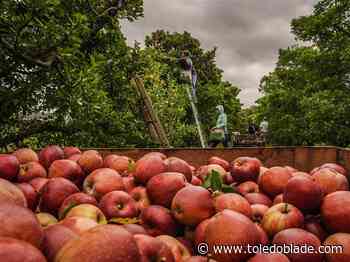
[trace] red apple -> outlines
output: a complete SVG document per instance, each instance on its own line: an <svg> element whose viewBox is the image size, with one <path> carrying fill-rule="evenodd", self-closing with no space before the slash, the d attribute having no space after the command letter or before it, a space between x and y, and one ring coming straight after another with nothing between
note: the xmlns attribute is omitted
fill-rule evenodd
<svg viewBox="0 0 350 262"><path fill-rule="evenodd" d="M147 188L147 193L152 203L156 205L160 205L170 208L172 200L178 191L186 186L186 178L183 174L179 173L171 172L162 173L155 176L150 179L147 183L146 190Z"/></svg>
<svg viewBox="0 0 350 262"><path fill-rule="evenodd" d="M281 203L271 207L265 214L261 222L261 226L270 237L274 236L274 235L283 230L290 228L298 228L303 226L304 222L304 216L297 208L290 204L285 203Z"/></svg>
<svg viewBox="0 0 350 262"><path fill-rule="evenodd" d="M144 157L138 160L136 163L135 171L134 176L136 181L145 184L147 183L149 179L158 174L166 172L167 166L164 161L164 160L159 157L155 156L147 156L149 157Z"/></svg>
<svg viewBox="0 0 350 262"><path fill-rule="evenodd" d="M29 162L39 162L39 160L38 156L36 152L29 148L21 148L17 150L16 150L13 154L18 160L20 164L25 164Z"/></svg>
<svg viewBox="0 0 350 262"><path fill-rule="evenodd" d="M321 204L323 197L323 193L321 187L310 178L297 176L292 178L288 182L284 192L283 197L284 202L289 203L293 205L303 212L308 213L317 212Z"/></svg>
<svg viewBox="0 0 350 262"><path fill-rule="evenodd" d="M106 218L102 211L97 207L93 205L89 204L81 204L74 207L66 214L65 218L76 217L81 217L88 218L93 220L99 224L106 224L107 222Z"/></svg>
<svg viewBox="0 0 350 262"><path fill-rule="evenodd" d="M185 262L218 262L215 260L207 258L209 257L198 256L191 256L191 257L184 261Z"/></svg>
<svg viewBox="0 0 350 262"><path fill-rule="evenodd" d="M323 201L321 208L321 213L322 219L328 230L335 233L341 232L344 233L350 233L350 223L349 225L350 217L350 191L337 191L326 196Z"/></svg>
<svg viewBox="0 0 350 262"><path fill-rule="evenodd" d="M110 168L112 162L120 156L115 154L114 154L110 154L108 155L104 158L104 162L103 167L108 168Z"/></svg>
<svg viewBox="0 0 350 262"><path fill-rule="evenodd" d="M135 235L134 236L134 240L135 239L140 252L141 258L140 262L159 261L165 261L174 262L175 260L170 248L162 241L153 237L141 234L137 234Z"/></svg>
<svg viewBox="0 0 350 262"><path fill-rule="evenodd" d="M47 227L58 223L58 220L52 215L48 213L36 213L36 216L40 224L43 228L45 228Z"/></svg>
<svg viewBox="0 0 350 262"><path fill-rule="evenodd" d="M220 212L226 209L232 210L242 214L250 218L252 217L252 210L249 203L245 198L238 194L234 193L228 193L226 194L222 194L214 198L214 204L216 211L216 212Z"/></svg>
<svg viewBox="0 0 350 262"><path fill-rule="evenodd" d="M213 252L213 245L236 245L245 246L249 245L254 246L260 243L261 236L257 228L251 220L245 216L237 212L230 210L224 210L211 218L205 232L206 240L205 242L209 245L209 252L213 255L212 257L218 261L223 262L238 262L245 261L252 255L247 252L229 254L224 252Z"/></svg>
<svg viewBox="0 0 350 262"><path fill-rule="evenodd" d="M95 197L98 200L106 194L112 191L125 190L124 185L122 177L120 176L118 172L112 169L106 168L97 169L85 178L83 186L84 192Z"/></svg>
<svg viewBox="0 0 350 262"><path fill-rule="evenodd" d="M59 224L55 224L44 229L44 237L42 245L42 250L48 261L54 261L55 256L64 245L66 243L70 240L79 236L68 228L64 226Z"/></svg>
<svg viewBox="0 0 350 262"><path fill-rule="evenodd" d="M55 145L49 145L41 150L39 153L39 160L43 167L46 168L47 171L53 162L56 160L63 159L64 157L64 153L62 149L59 146Z"/></svg>
<svg viewBox="0 0 350 262"><path fill-rule="evenodd" d="M314 234L315 235L322 241L323 241L327 238L328 234L323 228L318 220L314 219L308 219L305 223L304 229L309 232Z"/></svg>
<svg viewBox="0 0 350 262"><path fill-rule="evenodd" d="M167 172L173 172L180 173L184 175L188 182L190 182L192 178L192 171L189 164L185 161L179 158L175 157L169 157L171 158L167 158L164 162L166 165Z"/></svg>
<svg viewBox="0 0 350 262"><path fill-rule="evenodd" d="M216 156L212 157L208 160L208 164L214 164L219 165L224 168L227 172L230 171L230 166L229 162L219 157L214 157Z"/></svg>
<svg viewBox="0 0 350 262"><path fill-rule="evenodd" d="M210 219L204 219L200 224L199 223L195 229L194 236L194 242L195 246L197 246L201 243L204 243L205 241L205 232L208 225L210 221Z"/></svg>
<svg viewBox="0 0 350 262"><path fill-rule="evenodd" d="M0 235L2 237L10 237L25 241L29 243L38 248L40 248L42 242L43 236L43 231L39 222L33 212L26 208L12 203L8 203L2 202L0 205L0 222L1 220Z"/></svg>
<svg viewBox="0 0 350 262"><path fill-rule="evenodd" d="M157 236L165 234L170 235L175 235L177 230L178 226L171 215L171 211L164 207L155 205L152 205L142 211L140 216L141 222L144 227L149 235L153 236Z"/></svg>
<svg viewBox="0 0 350 262"><path fill-rule="evenodd" d="M45 178L47 177L47 173L45 169L40 163L36 162L28 162L28 163L20 165L20 167L18 175L18 182L28 182L35 178L40 177Z"/></svg>
<svg viewBox="0 0 350 262"><path fill-rule="evenodd" d="M262 245L266 245L265 246L269 244L270 243L269 238L267 234L263 229L260 224L256 223L255 224L255 225L258 231L260 236L260 241L258 242Z"/></svg>
<svg viewBox="0 0 350 262"><path fill-rule="evenodd" d="M325 196L326 195L338 191L348 191L349 189L349 184L347 178L343 175L339 173L332 169L327 168L323 168L313 173L312 178L321 188Z"/></svg>
<svg viewBox="0 0 350 262"><path fill-rule="evenodd" d="M268 170L268 168L261 166L263 167L260 167L259 175L257 180L257 184L260 184L260 180L263 173Z"/></svg>
<svg viewBox="0 0 350 262"><path fill-rule="evenodd" d="M1 178L12 181L16 179L18 174L20 165L18 160L17 159L14 155L2 154L0 154L0 178Z"/></svg>
<svg viewBox="0 0 350 262"><path fill-rule="evenodd" d="M290 261L286 255L279 253L271 253L267 254L263 253L258 253L260 254L257 254L253 257L248 260L247 262L290 262Z"/></svg>
<svg viewBox="0 0 350 262"><path fill-rule="evenodd" d="M113 191L104 195L101 199L99 205L100 208L107 218L107 219L116 218L132 218L138 216L139 212L136 201L127 193L123 191Z"/></svg>
<svg viewBox="0 0 350 262"><path fill-rule="evenodd" d="M307 173L298 171L299 172L296 172L292 173L293 178L294 177L299 176L306 178L311 178L311 175Z"/></svg>
<svg viewBox="0 0 350 262"><path fill-rule="evenodd" d="M323 246L328 247L330 247L331 252L327 252L325 255L326 259L327 262L348 262L350 258L350 234L346 233L337 233L332 235L331 235L324 241Z"/></svg>
<svg viewBox="0 0 350 262"><path fill-rule="evenodd" d="M146 188L141 186L138 186L131 191L130 194L132 197L137 203L137 208L141 211L150 206L151 205L151 201L149 199Z"/></svg>
<svg viewBox="0 0 350 262"><path fill-rule="evenodd" d="M215 213L215 209L213 201L210 192L202 187L190 185L183 188L177 192L172 201L171 208L173 214L177 221L185 225L191 226L195 226L204 220L210 217Z"/></svg>
<svg viewBox="0 0 350 262"><path fill-rule="evenodd" d="M64 159L62 160L57 160L52 163L49 169L49 173L48 176L49 178L58 177L63 177L71 181L78 186L82 184L83 181L85 176L80 166L75 162L71 160Z"/></svg>
<svg viewBox="0 0 350 262"><path fill-rule="evenodd" d="M175 238L167 235L162 235L155 238L160 240L167 245L170 249L176 262L181 262L191 257L190 251L179 241Z"/></svg>
<svg viewBox="0 0 350 262"><path fill-rule="evenodd" d="M0 261L7 262L45 262L47 261L41 252L37 248L26 242L16 239L9 237L0 237Z"/></svg>
<svg viewBox="0 0 350 262"><path fill-rule="evenodd" d="M80 149L76 147L68 146L69 147L64 147L63 150L65 158L67 159L74 155L79 154L81 154L82 153Z"/></svg>
<svg viewBox="0 0 350 262"><path fill-rule="evenodd" d="M125 261L136 262L140 262L141 259L137 245L132 234L131 234L121 226L113 225L100 225L82 234L80 237L69 240L58 253L55 259L55 262L81 261L108 262L120 262Z"/></svg>
<svg viewBox="0 0 350 262"><path fill-rule="evenodd" d="M342 166L338 164L334 163L326 163L321 166L321 168L328 168L332 169L341 174L347 177L348 177L348 175L346 169Z"/></svg>
<svg viewBox="0 0 350 262"><path fill-rule="evenodd" d="M201 186L202 185L202 181L197 177L193 175L191 180L191 184L197 186Z"/></svg>
<svg viewBox="0 0 350 262"><path fill-rule="evenodd" d="M163 160L164 160L168 157L164 154L159 152L151 152L146 154L141 158L144 159L150 157L157 157Z"/></svg>
<svg viewBox="0 0 350 262"><path fill-rule="evenodd" d="M306 252L286 252L286 254L290 260L290 261L294 262L323 262L323 254L316 254L321 244L320 240L313 234L302 229L298 228L290 228L282 231L276 234L273 239L272 243L276 245L286 245L290 246L291 245L295 246L302 247L302 246L307 247ZM307 250L312 247L316 252L307 252Z"/></svg>
<svg viewBox="0 0 350 262"><path fill-rule="evenodd" d="M269 207L265 205L259 204L253 204L255 205L251 205L252 215L252 220L257 223L261 223L262 220L266 212L268 211Z"/></svg>
<svg viewBox="0 0 350 262"><path fill-rule="evenodd" d="M59 177L55 177L57 178L52 178L45 184L41 190L41 197L39 201L40 205L39 207L41 212L47 212L56 215L65 198L75 193L80 192L76 185L72 183L72 182L65 178Z"/></svg>
<svg viewBox="0 0 350 262"><path fill-rule="evenodd" d="M59 218L62 219L63 219L69 210L74 207L81 204L89 204L93 205L98 206L98 204L96 200L93 196L88 195L84 193L78 192L80 193L75 193L65 198L60 207L59 212Z"/></svg>
<svg viewBox="0 0 350 262"><path fill-rule="evenodd" d="M26 199L27 205L27 207L33 211L35 211L35 210L37 206L38 195L34 188L28 183L19 183L21 184L17 184L17 185L20 189L24 195Z"/></svg>
<svg viewBox="0 0 350 262"><path fill-rule="evenodd" d="M133 176L129 176L125 177L122 177L123 182L124 186L126 192L130 193L134 188L136 188L135 180Z"/></svg>
<svg viewBox="0 0 350 262"><path fill-rule="evenodd" d="M256 204L260 204L265 205L269 207L273 206L272 205L272 203L271 199L264 194L260 193L249 193L244 196L248 201L251 205Z"/></svg>
<svg viewBox="0 0 350 262"><path fill-rule="evenodd" d="M283 193L282 193L278 195L274 198L272 206L273 205L277 205L275 204L283 203L284 202L283 197Z"/></svg>
<svg viewBox="0 0 350 262"><path fill-rule="evenodd" d="M44 186L49 180L48 178L38 177L36 178L35 178L29 181L28 183L34 188L36 192L40 194L42 189Z"/></svg>
<svg viewBox="0 0 350 262"><path fill-rule="evenodd" d="M19 205L23 207L28 207L28 204L25 196L21 189L12 183L4 179L0 178L0 202L11 203Z"/></svg>
<svg viewBox="0 0 350 262"><path fill-rule="evenodd" d="M127 176L128 174L129 173L134 171L135 167L135 161L132 159L128 157L124 156L119 156L112 160L111 160L108 167L118 172L119 173L123 176Z"/></svg>
<svg viewBox="0 0 350 262"><path fill-rule="evenodd" d="M77 217L68 217L64 219L60 222L60 225L62 225L68 228L73 232L78 235L80 235L85 232L99 225L95 220L89 218L76 216Z"/></svg>
<svg viewBox="0 0 350 262"><path fill-rule="evenodd" d="M290 173L294 173L299 171L295 168L290 166L284 166L284 168L286 168Z"/></svg>
<svg viewBox="0 0 350 262"><path fill-rule="evenodd" d="M78 161L78 163L81 167L85 174L89 174L95 170L103 167L103 159L101 155L97 151L93 150L89 150L82 153Z"/></svg>
<svg viewBox="0 0 350 262"><path fill-rule="evenodd" d="M292 173L286 169L282 167L273 167L263 173L260 178L259 187L261 190L271 197L275 197L279 194L283 193L286 186L289 180L292 176Z"/></svg>
<svg viewBox="0 0 350 262"><path fill-rule="evenodd" d="M148 234L143 226L136 224L126 224L122 225L124 228L132 234L134 235L139 234L148 235Z"/></svg>
<svg viewBox="0 0 350 262"><path fill-rule="evenodd" d="M247 181L242 183L237 186L237 191L244 196L245 195L249 193L259 193L259 185L252 181Z"/></svg>
<svg viewBox="0 0 350 262"><path fill-rule="evenodd" d="M234 160L231 164L231 172L234 181L240 183L248 181L257 181L260 171L261 164L260 160L256 158L246 157L239 157Z"/></svg>
<svg viewBox="0 0 350 262"><path fill-rule="evenodd" d="M73 155L66 159L76 162L77 164L81 156L81 154L75 154Z"/></svg>

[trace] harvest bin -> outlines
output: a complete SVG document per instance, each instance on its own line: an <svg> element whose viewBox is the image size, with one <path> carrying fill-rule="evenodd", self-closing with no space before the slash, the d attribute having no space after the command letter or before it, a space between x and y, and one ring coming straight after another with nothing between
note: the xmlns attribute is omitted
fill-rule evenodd
<svg viewBox="0 0 350 262"><path fill-rule="evenodd" d="M99 148L93 148L104 156L111 154L125 155L136 160L143 156L144 154L157 151L165 154L169 157L174 156L184 159L196 167L206 164L209 158L214 155L222 158L228 161L231 161L240 156L244 156L257 157L263 162L266 167L277 166L291 166L301 171L307 172L325 163L337 163L342 165L350 172L350 149L328 146L326 147L239 147L223 149L182 148L163 149L155 148L141 149Z"/></svg>

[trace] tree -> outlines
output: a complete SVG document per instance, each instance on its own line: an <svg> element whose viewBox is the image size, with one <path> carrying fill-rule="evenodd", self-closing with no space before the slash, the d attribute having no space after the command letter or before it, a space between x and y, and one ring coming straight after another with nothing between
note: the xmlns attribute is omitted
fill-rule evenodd
<svg viewBox="0 0 350 262"><path fill-rule="evenodd" d="M268 120L271 139L274 144L293 145L312 145L329 144L341 146L346 146L350 144L350 88L349 84L350 52L350 34L349 27L350 1L323 0L316 4L312 15L292 20L292 31L298 41L305 41L305 45L297 45L280 51L279 58L276 69L271 73L263 78L261 82L261 90L265 96L258 101L260 118L265 116Z"/></svg>

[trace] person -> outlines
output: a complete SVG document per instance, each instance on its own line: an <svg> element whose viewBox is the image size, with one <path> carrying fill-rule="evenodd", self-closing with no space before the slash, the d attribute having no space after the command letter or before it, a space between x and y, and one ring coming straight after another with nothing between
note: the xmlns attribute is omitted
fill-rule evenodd
<svg viewBox="0 0 350 262"><path fill-rule="evenodd" d="M268 132L268 123L265 118L264 118L262 122L260 124L260 128L262 133L265 134Z"/></svg>
<svg viewBox="0 0 350 262"><path fill-rule="evenodd" d="M181 54L180 62L181 66L185 73L185 75L187 75L191 82L191 89L192 97L194 102L197 103L197 96L196 92L197 84L197 73L192 61L190 52L188 51L183 51Z"/></svg>
<svg viewBox="0 0 350 262"><path fill-rule="evenodd" d="M222 143L224 147L228 147L229 138L228 137L227 120L227 116L222 105L219 105L215 107L218 110L219 114L217 121L216 126L211 129L211 138L209 143L209 147L215 147L219 144Z"/></svg>

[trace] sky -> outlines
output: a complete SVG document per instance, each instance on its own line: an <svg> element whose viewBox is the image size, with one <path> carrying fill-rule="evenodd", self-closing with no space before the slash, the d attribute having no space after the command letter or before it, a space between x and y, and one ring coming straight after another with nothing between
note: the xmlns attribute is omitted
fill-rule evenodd
<svg viewBox="0 0 350 262"><path fill-rule="evenodd" d="M146 36L155 31L161 29L171 32L181 32L188 31L201 42L203 48L208 49L218 47L216 61L219 67L224 70L224 79L239 87L241 91L239 97L242 104L246 107L253 105L260 96L258 89L261 78L273 70L278 59L278 50L292 45L296 42L290 31L290 23L292 19L301 16L311 14L313 7L318 0L195 0L144 0L144 18L132 23L122 22L122 29L126 36L129 44L133 45L134 41L143 42Z"/></svg>

